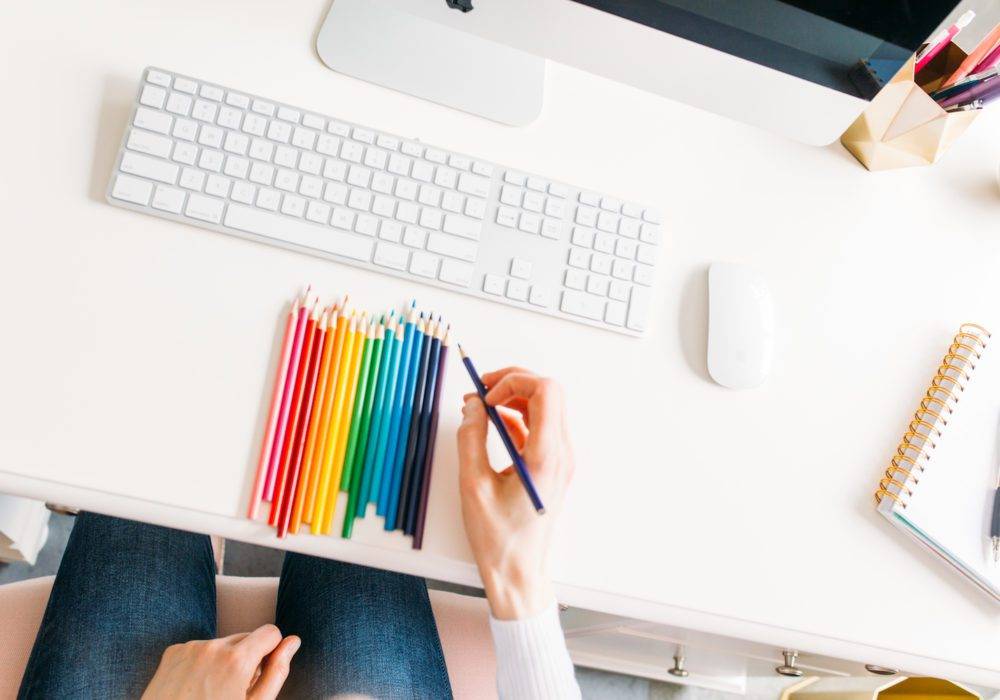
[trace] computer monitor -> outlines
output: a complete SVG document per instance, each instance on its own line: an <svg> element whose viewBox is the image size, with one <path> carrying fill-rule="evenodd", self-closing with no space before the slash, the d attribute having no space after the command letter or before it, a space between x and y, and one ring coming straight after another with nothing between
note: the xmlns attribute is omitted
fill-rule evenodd
<svg viewBox="0 0 1000 700"><path fill-rule="evenodd" d="M531 122L541 110L546 58L817 145L833 142L868 104L849 76L860 60L876 56L887 63L902 62L929 37L957 4L956 0L528 0L472 0L475 9L465 12L449 7L445 0L334 0L317 41L318 54L332 69L506 123L520 125Z"/></svg>

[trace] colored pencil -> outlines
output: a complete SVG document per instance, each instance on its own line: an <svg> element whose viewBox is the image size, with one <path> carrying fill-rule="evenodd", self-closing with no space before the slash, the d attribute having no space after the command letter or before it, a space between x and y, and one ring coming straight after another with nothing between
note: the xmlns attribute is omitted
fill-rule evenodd
<svg viewBox="0 0 1000 700"><path fill-rule="evenodd" d="M269 525L276 526L286 494L285 492L297 442L297 433L300 423L304 395L306 391L307 376L309 371L315 331L318 321L316 304L314 301L307 321L289 415L278 473L276 477L274 495L269 516Z"/></svg>
<svg viewBox="0 0 1000 700"><path fill-rule="evenodd" d="M384 325L380 323L372 342L370 364L361 410L361 416L355 440L346 512L342 532L342 537L349 538L351 534L354 520L358 515L358 505L362 502L361 516L364 515L363 503L360 498L364 474L365 453L371 424L371 419L381 365L382 348L384 344L385 330Z"/></svg>
<svg viewBox="0 0 1000 700"><path fill-rule="evenodd" d="M436 391L437 375L441 345L444 334L444 328L439 316L437 329L432 338L428 360L427 376L423 393L423 399L417 431L416 447L409 484L405 491L406 499L401 508L401 525L405 535L413 535L416 522L416 514L420 493L433 408L434 395Z"/></svg>
<svg viewBox="0 0 1000 700"><path fill-rule="evenodd" d="M378 325L373 319L368 328L364 342L359 372L354 397L354 404L344 459L340 486L342 491L349 492L352 476L354 472L354 464L360 427L370 379L370 370L374 355L374 348Z"/></svg>
<svg viewBox="0 0 1000 700"><path fill-rule="evenodd" d="M472 362L459 343L458 348L463 362L476 389L486 409L488 416L494 425L511 458L515 469L535 509L539 515L544 514L545 509L522 457L517 450L506 428L495 407L489 405L486 401L487 391Z"/></svg>
<svg viewBox="0 0 1000 700"><path fill-rule="evenodd" d="M438 361L437 376L432 409L432 415L427 442L427 447L419 498L416 515L416 522L413 534L413 549L421 549L424 534L427 511L435 445L440 413L440 406L446 366L447 353L450 343L450 335L447 330L442 341Z"/></svg>
<svg viewBox="0 0 1000 700"><path fill-rule="evenodd" d="M917 73L925 66L941 51L954 40L958 33L973 20L975 16L975 12L970 10L965 13L952 25L931 39L924 48L916 56L914 72Z"/></svg>
<svg viewBox="0 0 1000 700"><path fill-rule="evenodd" d="M413 338L410 354L407 379L402 398L402 408L400 412L393 451L391 480L387 488L387 496L384 527L388 532L395 528L399 492L413 407L414 394L425 335L425 325L422 312L413 331Z"/></svg>
<svg viewBox="0 0 1000 700"><path fill-rule="evenodd" d="M404 456L399 484L393 497L394 499L391 510L395 512L395 517L392 529L402 529L405 524L404 515L409 493L410 481L412 475L425 389L431 348L434 334L436 330L436 324L432 319L427 325L420 355L413 397L413 406L410 419Z"/></svg>
<svg viewBox="0 0 1000 700"><path fill-rule="evenodd" d="M308 289L297 310L295 332L289 363L283 384L281 405L272 448L265 487L264 500L272 501L277 472L291 405L294 383L297 372L305 330L308 300Z"/></svg>
<svg viewBox="0 0 1000 700"><path fill-rule="evenodd" d="M374 418L366 457L366 474L370 469L371 475L368 489L361 489L365 504L372 502L377 503L380 490L385 452L385 442L389 429L394 395L399 374L399 360L403 338L403 324L393 317L391 321L391 336L388 328L384 347L386 354L383 359L387 366L384 384L380 388L382 394L381 405L376 398L376 414ZM370 466L367 462L370 456L371 461Z"/></svg>
<svg viewBox="0 0 1000 700"><path fill-rule="evenodd" d="M348 326L345 331L338 369L338 375L326 438L323 451L321 471L317 487L314 509L310 521L310 529L313 534L320 534L325 521L331 487L333 464L342 416L345 403L345 397L354 356L355 341L357 334L357 316L352 312ZM332 502L335 506L337 489L333 487L334 494Z"/></svg>
<svg viewBox="0 0 1000 700"><path fill-rule="evenodd" d="M271 402L259 459L258 466L247 516L251 519L256 519L265 490L265 483L281 405L282 391L288 366L290 361L299 302L297 298L290 307L283 336L281 353L273 385Z"/></svg>
<svg viewBox="0 0 1000 700"><path fill-rule="evenodd" d="M324 310L315 328L302 399L295 435L295 439L277 524L279 538L286 536L290 524L294 502L300 489L302 467L314 403L315 394L329 316L329 310Z"/></svg>
<svg viewBox="0 0 1000 700"><path fill-rule="evenodd" d="M302 458L299 477L288 528L293 534L297 533L304 517L309 518L309 513L305 509L308 490L311 483L315 452L320 430L320 421L322 416L335 336L335 329L338 323L339 309L336 305L327 311L326 316L322 324L324 329L322 346L319 357L318 374L316 379L304 452Z"/></svg>
<svg viewBox="0 0 1000 700"><path fill-rule="evenodd" d="M405 325L398 364L398 377L396 383L396 389L389 415L389 424L377 458L383 465L376 514L386 516L390 489L393 479L393 467L395 460L395 454L409 373L416 323L415 300L410 307Z"/></svg>
<svg viewBox="0 0 1000 700"><path fill-rule="evenodd" d="M362 478L358 498L360 513L358 517L364 517L374 476L374 466L378 437L381 427L390 381L390 370L396 371L390 367L397 326L395 311L392 311L385 329L375 395L371 413L370 427L364 444Z"/></svg>
<svg viewBox="0 0 1000 700"><path fill-rule="evenodd" d="M341 304L335 330L328 330L327 344L332 344L328 360L329 368L325 379L321 378L325 385L323 391L322 406L320 414L310 470L310 476L302 511L302 522L311 523L313 517L322 469L325 444L332 414L337 380L348 322L345 297L344 303ZM293 532L297 531L293 516Z"/></svg>
<svg viewBox="0 0 1000 700"><path fill-rule="evenodd" d="M369 321L365 312L355 334L352 357L340 420L337 430L337 437L323 522L323 534L329 534L332 530L332 525L337 503L342 486L342 475L357 391L364 350L367 346L366 339L368 332Z"/></svg>
<svg viewBox="0 0 1000 700"><path fill-rule="evenodd" d="M992 29L968 55L960 64L959 66L952 74L941 86L943 88L951 86L964 78L968 75L975 72L976 68L1000 42L1000 23Z"/></svg>

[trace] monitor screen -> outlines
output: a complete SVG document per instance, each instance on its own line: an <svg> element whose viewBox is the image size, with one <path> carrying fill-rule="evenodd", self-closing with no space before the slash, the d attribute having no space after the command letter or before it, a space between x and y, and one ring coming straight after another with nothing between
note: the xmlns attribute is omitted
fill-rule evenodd
<svg viewBox="0 0 1000 700"><path fill-rule="evenodd" d="M957 4L956 0L574 0L581 3L842 92L857 95L860 91L849 75L861 59L877 58L902 64L934 31Z"/></svg>

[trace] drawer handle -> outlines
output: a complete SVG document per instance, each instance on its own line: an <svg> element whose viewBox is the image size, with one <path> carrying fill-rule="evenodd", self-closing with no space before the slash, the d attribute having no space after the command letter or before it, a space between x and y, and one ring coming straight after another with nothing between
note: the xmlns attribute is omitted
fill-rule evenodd
<svg viewBox="0 0 1000 700"><path fill-rule="evenodd" d="M800 677L805 673L802 669L797 667L797 662L798 652L791 650L782 650L781 652L784 658L784 664L776 667L775 670L780 675L792 677Z"/></svg>

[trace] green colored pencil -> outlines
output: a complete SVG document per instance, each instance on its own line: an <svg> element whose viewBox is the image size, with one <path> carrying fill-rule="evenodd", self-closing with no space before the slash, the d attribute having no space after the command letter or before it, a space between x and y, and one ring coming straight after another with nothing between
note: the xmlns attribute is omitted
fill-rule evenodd
<svg viewBox="0 0 1000 700"><path fill-rule="evenodd" d="M387 399L394 388L394 381L391 375L395 373L395 366L392 361L396 344L397 321L393 310L386 325L375 397L372 412L371 421L366 443L358 505L359 517L364 517L373 484L379 475L375 460L379 442L379 438L385 418Z"/></svg>
<svg viewBox="0 0 1000 700"><path fill-rule="evenodd" d="M353 469L354 457L357 445L357 438L361 420L362 407L365 398L368 375L371 361L371 350L374 338L376 324L373 322L368 328L362 351L362 357L357 380L356 392L353 398L353 409L343 466L340 491L349 491Z"/></svg>
<svg viewBox="0 0 1000 700"><path fill-rule="evenodd" d="M354 520L357 516L360 489L363 477L366 447L370 430L374 400L376 395L385 329L384 325L380 321L370 347L370 361L360 424L357 432L350 485L348 493L348 499L343 526L342 536L348 539L351 535Z"/></svg>

